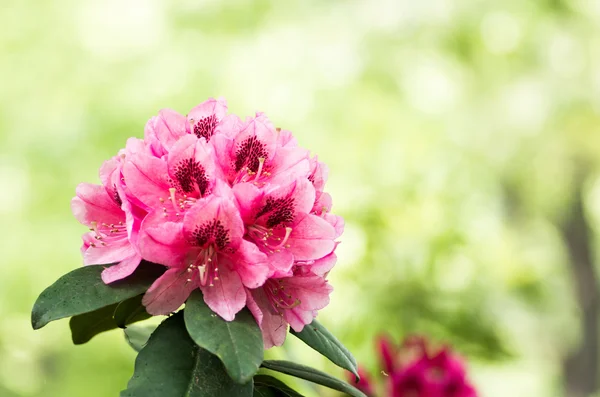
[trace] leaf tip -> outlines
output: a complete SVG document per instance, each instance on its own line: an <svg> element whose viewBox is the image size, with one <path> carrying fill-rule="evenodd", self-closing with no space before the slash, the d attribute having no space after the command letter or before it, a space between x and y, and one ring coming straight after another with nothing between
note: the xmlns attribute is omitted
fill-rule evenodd
<svg viewBox="0 0 600 397"><path fill-rule="evenodd" d="M43 320L43 315L37 312L35 308L35 306L31 314L31 323L33 330L37 330L45 326L48 322Z"/></svg>

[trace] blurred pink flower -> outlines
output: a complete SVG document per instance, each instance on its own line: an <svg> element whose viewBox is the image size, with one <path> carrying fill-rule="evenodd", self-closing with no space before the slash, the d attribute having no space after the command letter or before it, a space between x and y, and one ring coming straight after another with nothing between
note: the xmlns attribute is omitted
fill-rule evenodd
<svg viewBox="0 0 600 397"><path fill-rule="evenodd" d="M383 378L379 385L379 390L383 391L382 396L397 397L477 397L477 393L466 377L465 363L447 346L436 349L432 348L425 338L419 337L411 337L406 339L402 346L395 346L386 335L379 338L377 343L379 352ZM370 397L377 396L373 380L364 381L360 381L356 386ZM363 369L361 377L368 374ZM348 374L349 379L352 374Z"/></svg>

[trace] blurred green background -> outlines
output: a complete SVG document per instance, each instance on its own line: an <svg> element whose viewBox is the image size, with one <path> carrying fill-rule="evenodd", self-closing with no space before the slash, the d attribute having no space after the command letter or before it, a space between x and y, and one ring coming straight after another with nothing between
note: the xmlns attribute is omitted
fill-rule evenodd
<svg viewBox="0 0 600 397"><path fill-rule="evenodd" d="M210 96L226 96L233 112L243 116L265 111L277 126L292 130L300 141L331 167L328 189L334 197L334 210L347 219L337 266L329 277L335 288L331 304L319 317L368 368L375 368L372 337L384 331L398 339L409 333L426 333L435 340L451 342L469 361L471 377L484 397L588 396L597 388L600 307L595 260L600 242L600 3L596 0L407 0L305 1L3 0L0 9L0 206L2 258L0 262L0 396L117 396L131 375L135 356L117 331L98 336L85 346L72 346L66 319L33 333L29 320L30 307L39 293L62 274L80 265L80 235L86 230L71 217L69 202L79 181L98 182L97 168L132 136L142 137L145 121L165 106L183 113ZM292 340L285 349L272 352L342 374Z"/></svg>

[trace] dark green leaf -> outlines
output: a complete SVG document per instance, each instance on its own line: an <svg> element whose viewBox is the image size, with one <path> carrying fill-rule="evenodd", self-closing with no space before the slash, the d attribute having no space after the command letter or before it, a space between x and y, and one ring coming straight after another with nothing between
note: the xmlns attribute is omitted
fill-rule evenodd
<svg viewBox="0 0 600 397"><path fill-rule="evenodd" d="M158 326L154 324L145 324L143 325L132 325L123 330L125 338L127 342L135 351L139 352L146 344L149 338L154 331Z"/></svg>
<svg viewBox="0 0 600 397"><path fill-rule="evenodd" d="M143 293L137 296L126 300L118 304L115 309L113 315L114 323L120 328L124 328L128 325L152 317L146 310L142 303Z"/></svg>
<svg viewBox="0 0 600 397"><path fill-rule="evenodd" d="M119 303L110 305L91 312L73 316L70 321L70 326L73 343L76 345L82 344L87 342L96 335L100 333L128 325L151 317L141 305L142 294Z"/></svg>
<svg viewBox="0 0 600 397"><path fill-rule="evenodd" d="M302 397L304 396L292 389L283 382L278 379L268 375L257 375L253 378L254 386L254 397Z"/></svg>
<svg viewBox="0 0 600 397"><path fill-rule="evenodd" d="M31 319L33 328L38 329L55 320L76 315L90 312L122 301L145 292L155 279L160 275L160 270L164 271L164 267L146 262L143 262L134 274L122 280L107 285L102 281L100 275L105 266L87 266L76 269L58 279L55 283L42 292L36 301L32 310Z"/></svg>
<svg viewBox="0 0 600 397"><path fill-rule="evenodd" d="M352 355L341 343L338 339L334 336L321 324L316 319L310 324L305 326L302 331L297 333L291 330L291 333L300 339L309 346L323 355L338 366L351 372L359 379L357 363L355 359Z"/></svg>
<svg viewBox="0 0 600 397"><path fill-rule="evenodd" d="M229 376L237 382L242 383L248 382L257 371L264 357L264 348L261 331L250 312L246 308L238 313L234 321L226 321L212 311L204 302L202 294L198 289L191 294L186 303L184 314L186 327L193 340L201 347L216 355L223 363Z"/></svg>
<svg viewBox="0 0 600 397"><path fill-rule="evenodd" d="M253 385L251 381L243 385L236 383L228 377L220 360L205 350L197 346L187 333L182 313L178 313L164 321L151 336L147 344L140 352L136 360L134 373L128 384L127 390L121 392L121 397L214 397L218 396L237 397L251 397L253 392Z"/></svg>
<svg viewBox="0 0 600 397"><path fill-rule="evenodd" d="M264 360L261 366L268 369L290 375L296 377L340 391L354 397L367 397L363 393L349 384L313 368L287 361L273 360Z"/></svg>
<svg viewBox="0 0 600 397"><path fill-rule="evenodd" d="M78 315L72 317L69 323L71 332L72 340L75 345L84 344L97 334L117 328L112 316L114 311L118 304L114 304L91 312Z"/></svg>

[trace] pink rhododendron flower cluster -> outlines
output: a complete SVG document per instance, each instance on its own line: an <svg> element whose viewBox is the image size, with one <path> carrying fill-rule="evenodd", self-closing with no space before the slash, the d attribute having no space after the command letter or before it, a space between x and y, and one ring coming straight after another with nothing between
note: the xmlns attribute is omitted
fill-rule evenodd
<svg viewBox="0 0 600 397"><path fill-rule="evenodd" d="M104 163L100 170L101 185L79 184L71 207L77 219L91 230L83 236L82 251L85 265L116 264L103 270L102 279L107 284L128 276L145 260L166 266L168 270L150 286L143 299L147 311L154 315L169 314L182 305L194 289L201 288L206 304L228 322L247 305L263 331L265 347L283 344L288 324L296 331L302 330L329 301L331 288L325 277L336 262L335 249L344 224L342 218L331 214L331 196L323 191L328 172L326 166L298 145L291 133L274 127L262 112L243 120L227 112L226 101L210 99L192 109L186 117L166 108L147 122L143 139L130 138L118 155Z"/></svg>
<svg viewBox="0 0 600 397"><path fill-rule="evenodd" d="M355 385L369 397L374 397L379 395L393 397L477 397L477 393L471 384L467 380L465 367L462 360L448 346L437 349L433 349L423 337L414 337L406 339L402 346L396 346L386 337L381 337L378 342L378 346L382 378L380 382L374 381L364 369L359 368L360 382ZM384 392L378 394L378 390Z"/></svg>

